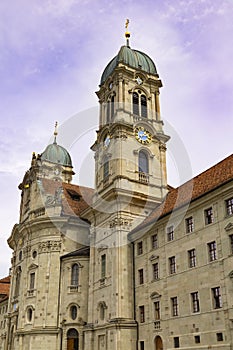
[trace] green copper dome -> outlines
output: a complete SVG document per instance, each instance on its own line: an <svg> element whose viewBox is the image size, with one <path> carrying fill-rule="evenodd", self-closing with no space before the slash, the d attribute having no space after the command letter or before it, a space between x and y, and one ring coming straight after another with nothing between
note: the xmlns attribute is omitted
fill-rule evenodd
<svg viewBox="0 0 233 350"><path fill-rule="evenodd" d="M137 50L133 50L128 46L122 46L120 49L119 53L109 62L104 71L101 78L101 82L100 84L101 86L112 73L119 63L122 63L127 65L133 68L139 69L148 73L155 75L157 75L157 72L156 67L154 63L150 57L146 54Z"/></svg>
<svg viewBox="0 0 233 350"><path fill-rule="evenodd" d="M54 143L47 146L45 150L41 155L41 159L52 163L61 165L66 166L72 167L72 163L71 158L67 150L55 142Z"/></svg>

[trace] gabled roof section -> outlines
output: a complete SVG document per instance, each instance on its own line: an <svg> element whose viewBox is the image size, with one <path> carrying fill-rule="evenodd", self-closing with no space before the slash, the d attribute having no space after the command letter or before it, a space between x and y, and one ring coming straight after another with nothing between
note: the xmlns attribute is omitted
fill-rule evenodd
<svg viewBox="0 0 233 350"><path fill-rule="evenodd" d="M169 214L173 211L201 197L223 185L228 182L233 180L233 154L231 155L215 165L182 185L176 188L171 188L164 200L155 210L153 210L149 216L128 235L130 236L142 229L150 225L152 225L157 221L163 217Z"/></svg>
<svg viewBox="0 0 233 350"><path fill-rule="evenodd" d="M45 196L51 196L56 198L56 193L59 193L59 190L62 189L61 201L62 209L62 214L65 215L76 216L80 216L81 212L90 206L92 202L92 198L94 190L87 187L70 184L64 183L60 181L56 181L51 179L42 179L41 182L42 185L41 190Z"/></svg>

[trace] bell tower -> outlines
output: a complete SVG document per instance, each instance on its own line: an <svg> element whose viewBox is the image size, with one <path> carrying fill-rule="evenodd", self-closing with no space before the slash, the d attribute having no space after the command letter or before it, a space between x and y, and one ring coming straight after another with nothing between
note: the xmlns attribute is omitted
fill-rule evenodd
<svg viewBox="0 0 233 350"><path fill-rule="evenodd" d="M135 350L137 341L137 327L133 293L132 252L127 238L129 232L143 220L163 199L167 192L166 165L166 142L170 139L163 131L163 123L161 119L159 101L159 90L163 86L151 57L140 51L132 49L129 44L128 19L126 25L126 45L121 47L118 53L109 63L104 70L97 95L100 103L99 126L97 133L97 138L92 148L95 154L95 192L92 209L87 213L88 219L91 223L90 282L88 320L85 337L86 349L102 349Z"/></svg>

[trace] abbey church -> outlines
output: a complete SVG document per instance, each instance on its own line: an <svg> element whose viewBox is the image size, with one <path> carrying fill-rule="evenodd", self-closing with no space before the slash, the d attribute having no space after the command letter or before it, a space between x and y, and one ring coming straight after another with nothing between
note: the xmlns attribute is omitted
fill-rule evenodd
<svg viewBox="0 0 233 350"><path fill-rule="evenodd" d="M162 83L153 60L147 54L131 48L129 42L130 33L126 32L126 44L107 65L102 74L97 94L99 101L99 126L95 142L91 147L95 161L95 189L80 186L72 183L75 167L68 151L59 144L59 135L56 127L53 143L49 144L42 153L33 154L31 163L20 184L21 198L19 223L15 224L7 242L12 250L11 276L0 281L0 350L168 350L179 348L186 350L208 349L233 350L233 154L204 172L175 189L167 184L166 161L167 142L171 136L165 134L160 109L159 95Z"/></svg>

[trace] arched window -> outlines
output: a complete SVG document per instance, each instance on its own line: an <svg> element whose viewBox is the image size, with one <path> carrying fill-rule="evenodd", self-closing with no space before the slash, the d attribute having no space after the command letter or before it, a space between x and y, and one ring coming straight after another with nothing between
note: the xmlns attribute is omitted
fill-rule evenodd
<svg viewBox="0 0 233 350"><path fill-rule="evenodd" d="M78 350L79 348L79 334L77 330L73 328L72 328L68 330L67 335L67 350L71 350L70 349L74 350Z"/></svg>
<svg viewBox="0 0 233 350"><path fill-rule="evenodd" d="M15 286L14 295L16 298L19 294L20 286L21 273L22 271L20 266L19 266L16 271L16 275Z"/></svg>
<svg viewBox="0 0 233 350"><path fill-rule="evenodd" d="M107 104L107 113L106 117L107 125L110 121L110 101L108 101Z"/></svg>
<svg viewBox="0 0 233 350"><path fill-rule="evenodd" d="M108 178L109 174L109 161L106 157L104 160L103 171L103 177L104 179Z"/></svg>
<svg viewBox="0 0 233 350"><path fill-rule="evenodd" d="M141 117L146 118L147 118L147 100L145 95L141 95Z"/></svg>
<svg viewBox="0 0 233 350"><path fill-rule="evenodd" d="M103 304L101 303L99 306L99 311L100 319L103 320L104 320L105 314L105 309Z"/></svg>
<svg viewBox="0 0 233 350"><path fill-rule="evenodd" d="M27 310L27 321L30 322L32 321L33 311L32 307L29 307Z"/></svg>
<svg viewBox="0 0 233 350"><path fill-rule="evenodd" d="M113 120L114 114L114 94L111 98L111 122Z"/></svg>
<svg viewBox="0 0 233 350"><path fill-rule="evenodd" d="M133 95L133 114L139 116L139 97L138 93L134 92Z"/></svg>
<svg viewBox="0 0 233 350"><path fill-rule="evenodd" d="M146 152L142 150L139 153L139 158L138 171L141 172L148 174L149 172L148 156Z"/></svg>
<svg viewBox="0 0 233 350"><path fill-rule="evenodd" d="M79 268L78 264L74 264L72 265L71 278L71 285L74 286L78 286L79 280Z"/></svg>

